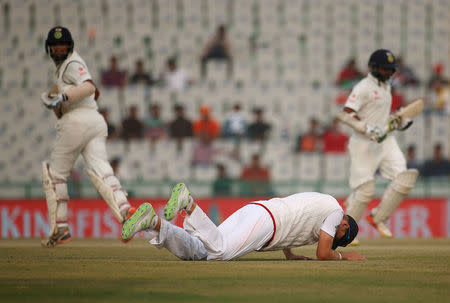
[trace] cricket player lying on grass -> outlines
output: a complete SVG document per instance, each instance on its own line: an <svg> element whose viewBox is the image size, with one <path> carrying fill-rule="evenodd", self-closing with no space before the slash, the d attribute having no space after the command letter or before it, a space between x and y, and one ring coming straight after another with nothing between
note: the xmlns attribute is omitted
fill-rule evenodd
<svg viewBox="0 0 450 303"><path fill-rule="evenodd" d="M133 216L124 223L122 230L122 240L129 241L139 231L151 231L155 236L149 243L159 248L165 248L182 260L232 260L254 251L261 251L282 250L288 260L313 260L307 257L293 254L291 248L311 244L318 242L316 255L319 260L365 260L365 258L356 252L339 252L334 250L339 246L345 246L353 241L358 232L358 225L352 217L345 215L343 210L335 199L329 195L312 192L300 193L282 198L275 198L265 201L252 202L239 209L217 227L194 201L188 189L183 183L179 183L173 188L171 196L164 209L165 219L172 220L178 212L184 210L187 214L184 221L184 229L176 226L158 217L150 203L142 203Z"/></svg>

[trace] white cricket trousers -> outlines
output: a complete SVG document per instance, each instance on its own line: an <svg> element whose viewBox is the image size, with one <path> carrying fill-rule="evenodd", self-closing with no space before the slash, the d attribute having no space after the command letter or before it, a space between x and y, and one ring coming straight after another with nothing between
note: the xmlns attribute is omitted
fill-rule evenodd
<svg viewBox="0 0 450 303"><path fill-rule="evenodd" d="M249 204L243 207L238 210L217 227L208 217L198 205L190 215L187 215L184 221L184 229L176 226L165 220L161 220L161 229L149 243L159 248L165 248L182 260L231 260L247 254L253 251L261 249L272 237L274 230L273 220L267 211L262 206Z"/></svg>
<svg viewBox="0 0 450 303"><path fill-rule="evenodd" d="M349 143L349 151L351 159L350 177L349 181L351 189L354 189L363 184L373 179L376 171L379 169L382 176L390 180L394 179L398 174L406 170L406 161L397 143L396 139L392 136L388 136L384 142L380 143L358 138L352 137Z"/></svg>
<svg viewBox="0 0 450 303"><path fill-rule="evenodd" d="M51 154L50 167L50 172L54 179L66 181L75 162L81 153L87 165L96 172L99 176L112 175L113 171L107 158L106 146L107 126L103 118L96 110L90 109L78 108L64 115L56 124L57 134L56 140Z"/></svg>

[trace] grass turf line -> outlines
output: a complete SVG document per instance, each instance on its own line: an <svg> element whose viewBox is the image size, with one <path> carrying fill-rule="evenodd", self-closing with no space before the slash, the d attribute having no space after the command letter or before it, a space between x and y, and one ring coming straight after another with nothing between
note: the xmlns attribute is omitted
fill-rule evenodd
<svg viewBox="0 0 450 303"><path fill-rule="evenodd" d="M0 296L3 302L141 302L145 301L156 302L367 302L444 302L450 296L450 239L362 239L362 245L354 248L343 248L342 251L357 250L367 257L368 262L349 262L285 261L282 252L253 253L236 261L226 262L198 262L180 261L165 250L155 249L144 240L137 239L126 245L117 240L87 240L75 239L69 244L51 249L41 249L38 239L22 240L0 240ZM295 253L314 257L315 246L294 249Z"/></svg>

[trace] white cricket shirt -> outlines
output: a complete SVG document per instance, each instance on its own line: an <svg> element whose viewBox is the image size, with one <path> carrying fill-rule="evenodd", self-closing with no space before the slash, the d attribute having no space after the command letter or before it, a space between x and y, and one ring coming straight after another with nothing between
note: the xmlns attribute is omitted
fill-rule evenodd
<svg viewBox="0 0 450 303"><path fill-rule="evenodd" d="M354 110L363 122L364 121L367 125L377 126L382 130L387 123L390 114L391 102L392 104L391 88L389 84L381 82L369 73L367 77L363 79L354 87L345 104L345 106ZM360 137L369 140L363 135L358 133L353 130L353 136Z"/></svg>
<svg viewBox="0 0 450 303"><path fill-rule="evenodd" d="M56 72L56 83L60 92L65 92L72 87L80 85L87 80L93 80L84 61L78 54L75 50L58 68ZM77 102L62 102L62 113L65 114L75 109L80 108L85 108L97 110L98 108L97 103L94 98L96 94L93 94Z"/></svg>
<svg viewBox="0 0 450 303"><path fill-rule="evenodd" d="M305 192L296 194L282 198L274 198L267 201L256 201L268 209L272 215L275 222L275 233L273 238L268 245L260 250L275 250L312 244L318 242L321 229L334 237L336 230L336 225L339 225L344 214L343 210L335 198L329 195L313 192Z"/></svg>

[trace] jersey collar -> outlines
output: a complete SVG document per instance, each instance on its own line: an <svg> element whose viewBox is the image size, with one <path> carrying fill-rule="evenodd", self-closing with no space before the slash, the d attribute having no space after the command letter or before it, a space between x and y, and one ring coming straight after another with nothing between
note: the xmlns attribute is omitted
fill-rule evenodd
<svg viewBox="0 0 450 303"><path fill-rule="evenodd" d="M383 82L380 81L376 78L369 72L367 78L376 85L379 86L383 87L381 88L387 89L390 85L389 83Z"/></svg>

